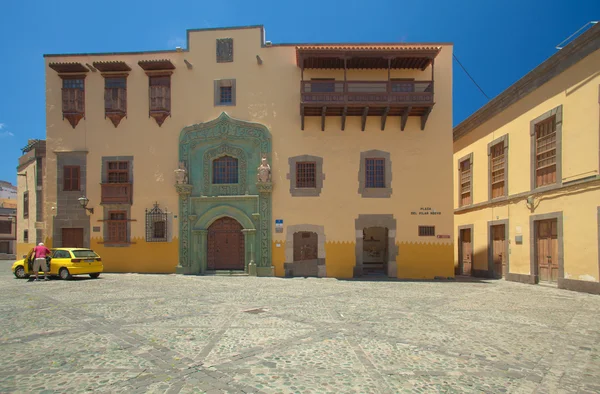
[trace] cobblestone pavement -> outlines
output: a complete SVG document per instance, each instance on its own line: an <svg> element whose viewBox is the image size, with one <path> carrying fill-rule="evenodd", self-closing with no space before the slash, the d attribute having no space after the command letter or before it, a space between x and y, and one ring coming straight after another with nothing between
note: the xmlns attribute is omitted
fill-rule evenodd
<svg viewBox="0 0 600 394"><path fill-rule="evenodd" d="M333 279L293 279L238 277L190 277L168 275L104 274L97 280L84 278L70 281L29 282L12 277L9 262L0 262L0 392L10 392L211 393L359 393L436 392L585 393L600 392L600 297L546 287L498 281L418 282L378 281L340 281Z"/></svg>

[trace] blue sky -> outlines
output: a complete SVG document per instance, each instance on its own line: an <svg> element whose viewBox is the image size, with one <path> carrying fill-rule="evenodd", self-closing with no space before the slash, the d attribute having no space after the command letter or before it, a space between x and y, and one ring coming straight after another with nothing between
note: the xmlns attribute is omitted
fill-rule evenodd
<svg viewBox="0 0 600 394"><path fill-rule="evenodd" d="M45 138L44 53L108 52L171 49L177 46L185 46L186 29L261 24L265 26L267 39L274 43L323 42L454 42L455 54L487 94L494 97L540 63L556 52L555 46L589 21L600 19L600 0L465 0L461 1L441 0L376 0L232 1L218 0L208 1L106 0L99 2L64 0L0 0L0 73L3 77L0 89L0 178L15 183L18 157L29 138ZM454 126L488 101L455 63L454 68Z"/></svg>

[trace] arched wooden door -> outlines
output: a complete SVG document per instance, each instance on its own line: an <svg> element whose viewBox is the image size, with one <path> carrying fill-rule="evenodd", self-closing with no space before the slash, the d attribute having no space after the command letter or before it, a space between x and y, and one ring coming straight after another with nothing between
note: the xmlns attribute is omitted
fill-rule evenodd
<svg viewBox="0 0 600 394"><path fill-rule="evenodd" d="M245 256L244 237L242 231L242 226L235 219L228 217L224 217L215 221L208 229L208 243L207 270L245 270Z"/></svg>

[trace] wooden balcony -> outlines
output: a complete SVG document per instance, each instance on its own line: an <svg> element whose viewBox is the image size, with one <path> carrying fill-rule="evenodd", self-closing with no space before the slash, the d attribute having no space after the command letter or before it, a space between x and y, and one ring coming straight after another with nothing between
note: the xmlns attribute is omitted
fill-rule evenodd
<svg viewBox="0 0 600 394"><path fill-rule="evenodd" d="M381 129L384 130L387 116L401 116L401 129L404 130L408 116L421 116L421 129L424 129L428 117L434 104L434 81L348 81L313 80L301 82L301 106L302 128L304 130L304 116L322 116L322 131L325 126L325 117L330 116L342 116L342 131L345 127L345 120L347 116L362 116L362 130L364 131L367 116L381 116Z"/></svg>
<svg viewBox="0 0 600 394"><path fill-rule="evenodd" d="M101 203L104 204L132 204L132 183L101 183Z"/></svg>

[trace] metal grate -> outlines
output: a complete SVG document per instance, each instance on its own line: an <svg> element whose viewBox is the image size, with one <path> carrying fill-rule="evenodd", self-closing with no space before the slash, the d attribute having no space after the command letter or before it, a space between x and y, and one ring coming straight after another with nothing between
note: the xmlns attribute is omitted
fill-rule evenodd
<svg viewBox="0 0 600 394"><path fill-rule="evenodd" d="M435 236L435 226L419 226L418 231L419 229L419 236Z"/></svg>
<svg viewBox="0 0 600 394"><path fill-rule="evenodd" d="M167 219L168 215L166 209L164 212L159 208L159 204L156 202L151 210L146 209L146 242L167 242Z"/></svg>
<svg viewBox="0 0 600 394"><path fill-rule="evenodd" d="M296 165L296 188L316 188L316 162L298 162Z"/></svg>
<svg viewBox="0 0 600 394"><path fill-rule="evenodd" d="M232 103L232 96L233 98L232 90L232 86L221 86L220 89L220 103L224 104L228 103Z"/></svg>
<svg viewBox="0 0 600 394"><path fill-rule="evenodd" d="M385 188L385 159L381 158L367 158L365 163L366 169L365 173L366 179L366 188Z"/></svg>
<svg viewBox="0 0 600 394"><path fill-rule="evenodd" d="M238 184L238 159L228 156L224 156L214 160L213 163L213 184Z"/></svg>

